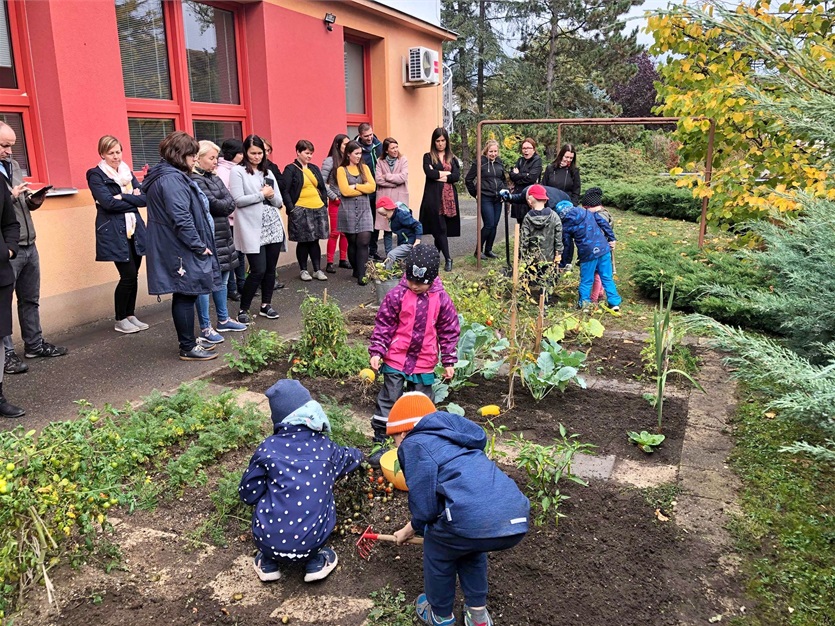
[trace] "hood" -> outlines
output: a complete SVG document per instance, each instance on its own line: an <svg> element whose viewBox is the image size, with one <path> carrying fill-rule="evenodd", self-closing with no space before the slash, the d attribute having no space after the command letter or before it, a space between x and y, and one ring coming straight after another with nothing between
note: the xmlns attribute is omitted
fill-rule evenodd
<svg viewBox="0 0 835 626"><path fill-rule="evenodd" d="M528 212L525 219L530 220L534 227L538 229L541 229L547 226L551 220L551 216L554 212L547 206L540 210L532 210Z"/></svg>
<svg viewBox="0 0 835 626"><path fill-rule="evenodd" d="M573 207L566 212L561 218L562 224L569 226L573 226L581 223L584 219L584 215L587 211L580 207Z"/></svg>
<svg viewBox="0 0 835 626"><path fill-rule="evenodd" d="M158 164L154 166L149 170L144 179L142 184L143 190L146 190L160 179L167 176L180 176L186 179L188 183L191 183L190 178L184 173L174 167L165 160L161 160Z"/></svg>
<svg viewBox="0 0 835 626"><path fill-rule="evenodd" d="M483 429L473 422L461 416L441 411L429 414L420 419L413 429L407 434L407 438L424 433L445 439L466 449L483 450L485 442L485 433Z"/></svg>
<svg viewBox="0 0 835 626"><path fill-rule="evenodd" d="M320 404L312 399L288 415L279 423L274 423L274 434L276 434L283 428L290 426L302 426L317 432L331 432L331 426L328 418Z"/></svg>

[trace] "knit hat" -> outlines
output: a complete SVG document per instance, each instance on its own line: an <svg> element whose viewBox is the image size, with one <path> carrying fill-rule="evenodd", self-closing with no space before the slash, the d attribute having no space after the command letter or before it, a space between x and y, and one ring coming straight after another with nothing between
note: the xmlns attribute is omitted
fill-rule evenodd
<svg viewBox="0 0 835 626"><path fill-rule="evenodd" d="M592 187L586 191L586 192L580 200L580 204L584 207L596 207L602 205L603 195L602 189L598 187Z"/></svg>
<svg viewBox="0 0 835 626"><path fill-rule="evenodd" d="M555 208L557 214L561 217L570 210L573 206L571 202L567 200L563 200L558 203Z"/></svg>
<svg viewBox="0 0 835 626"><path fill-rule="evenodd" d="M544 187L538 184L535 184L528 187L526 195L531 196L538 200L542 200L547 201L548 199L547 193Z"/></svg>
<svg viewBox="0 0 835 626"><path fill-rule="evenodd" d="M431 284L439 274L440 260L440 255L438 249L433 246L418 244L412 248L411 252L406 264L406 275L407 279L424 284Z"/></svg>
<svg viewBox="0 0 835 626"><path fill-rule="evenodd" d="M376 206L377 209L383 208L387 210L392 210L396 209L396 205L394 201L390 198L386 196L382 196L378 198L377 197Z"/></svg>
<svg viewBox="0 0 835 626"><path fill-rule="evenodd" d="M264 393L269 400L272 422L276 425L280 423L289 415L308 402L312 399L310 393L299 381L290 379L282 379L277 382Z"/></svg>
<svg viewBox="0 0 835 626"><path fill-rule="evenodd" d="M436 408L431 400L424 394L420 392L407 392L402 395L394 404L389 413L386 431L387 435L393 435L399 433L404 433L413 429L420 419L424 416L435 412Z"/></svg>

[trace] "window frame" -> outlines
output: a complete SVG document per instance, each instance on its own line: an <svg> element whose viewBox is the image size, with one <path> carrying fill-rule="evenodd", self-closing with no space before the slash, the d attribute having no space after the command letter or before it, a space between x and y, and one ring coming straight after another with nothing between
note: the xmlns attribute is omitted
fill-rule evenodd
<svg viewBox="0 0 835 626"><path fill-rule="evenodd" d="M249 85L248 65L246 57L244 14L241 7L237 5L199 0L198 3L233 13L237 72L238 76L239 104L226 104L195 102L191 100L183 12L183 0L162 0L163 15L172 100L137 98L125 98L128 118L159 118L174 119L175 129L193 134L193 121L232 121L241 123L243 135L249 134L249 91L245 86Z"/></svg>
<svg viewBox="0 0 835 626"><path fill-rule="evenodd" d="M37 100L35 95L32 62L28 46L29 39L24 0L7 0L9 36L11 40L12 56L18 88L14 89L0 89L0 112L21 114L26 143L29 175L23 178L30 183L45 180L45 153L41 138L40 130L35 113L37 109Z"/></svg>
<svg viewBox="0 0 835 626"><path fill-rule="evenodd" d="M346 127L352 126L356 127L365 122L370 123L373 128L372 116L373 118L371 91L371 73L370 50L370 41L362 38L345 33L344 36L344 42L360 45L363 50L363 60L364 104L365 114L347 113L347 101L346 104Z"/></svg>

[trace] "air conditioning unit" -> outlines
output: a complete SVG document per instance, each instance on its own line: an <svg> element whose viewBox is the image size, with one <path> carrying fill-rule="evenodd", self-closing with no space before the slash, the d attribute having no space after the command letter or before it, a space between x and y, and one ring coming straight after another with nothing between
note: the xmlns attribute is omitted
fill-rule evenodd
<svg viewBox="0 0 835 626"><path fill-rule="evenodd" d="M413 47L409 49L408 72L408 83L413 84L410 86L427 85L436 85L440 83L439 64L439 53L435 50L423 47Z"/></svg>

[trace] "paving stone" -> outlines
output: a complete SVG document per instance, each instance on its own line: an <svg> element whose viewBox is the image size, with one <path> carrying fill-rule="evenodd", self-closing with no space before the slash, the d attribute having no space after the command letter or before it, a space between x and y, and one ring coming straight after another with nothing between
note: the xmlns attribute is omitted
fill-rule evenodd
<svg viewBox="0 0 835 626"><path fill-rule="evenodd" d="M571 469L574 474L584 479L602 479L607 480L610 478L616 459L615 455L599 456L595 456L579 453L577 453L574 457Z"/></svg>
<svg viewBox="0 0 835 626"><path fill-rule="evenodd" d="M675 519L677 524L689 532L707 540L716 545L731 547L732 541L726 527L731 517L738 512L737 506L731 504L717 501L713 499L694 496L683 495L678 498L675 509Z"/></svg>
<svg viewBox="0 0 835 626"><path fill-rule="evenodd" d="M673 465L664 465L650 466L644 463L627 459L617 459L610 477L612 481L640 488L656 487L665 484L676 483L678 468Z"/></svg>
<svg viewBox="0 0 835 626"><path fill-rule="evenodd" d="M729 470L720 471L709 469L702 469L681 465L679 473L682 491L684 494L708 498L725 503L731 502L735 499L738 486L738 478Z"/></svg>
<svg viewBox="0 0 835 626"><path fill-rule="evenodd" d="M680 465L700 469L720 471L727 470L726 462L729 454L733 447L733 442L729 436L721 431L711 428L694 427L692 423L688 422L681 454Z"/></svg>

